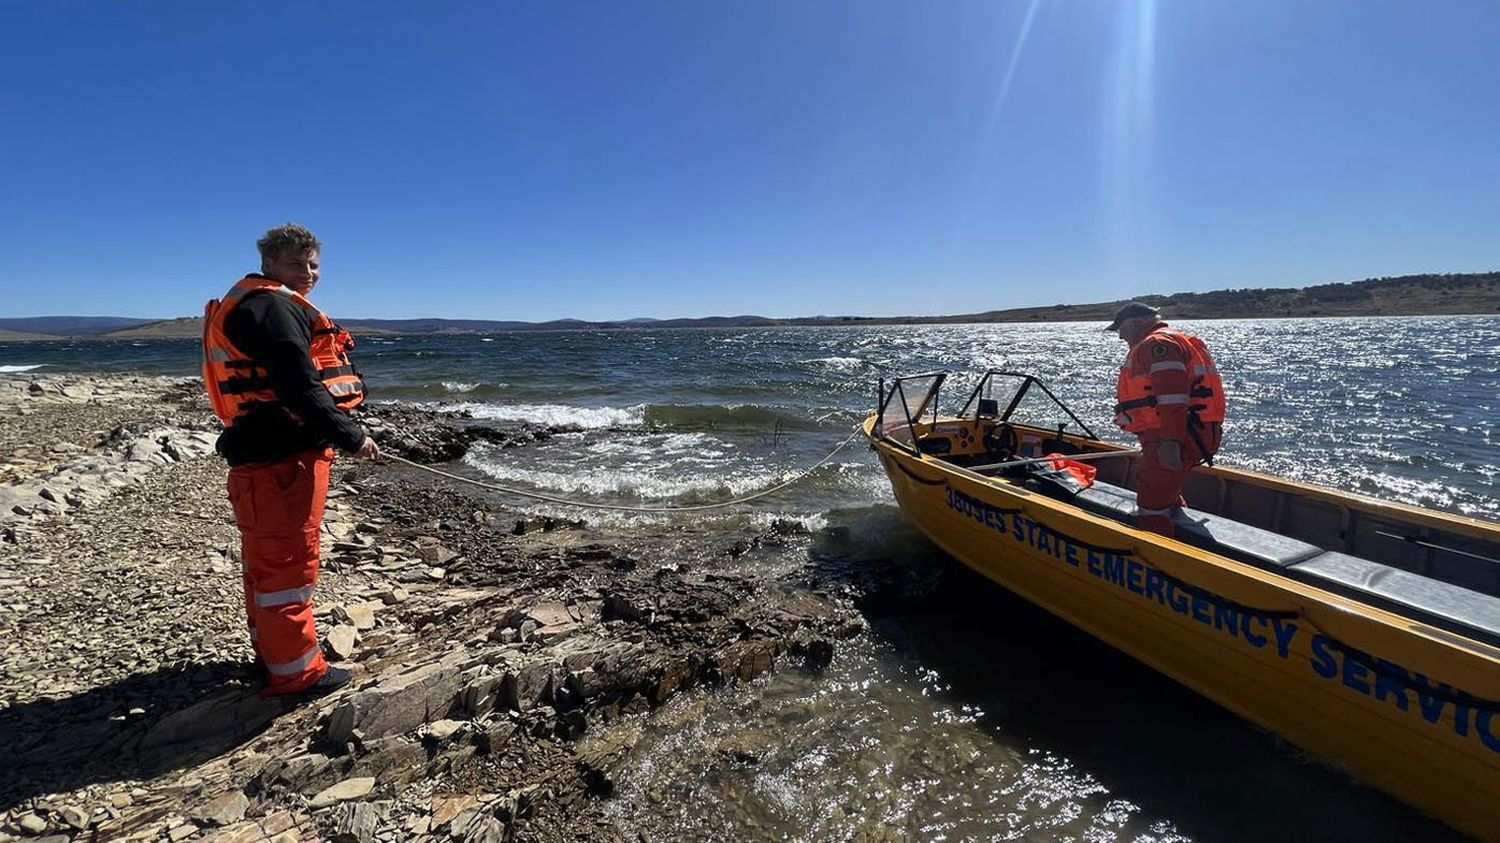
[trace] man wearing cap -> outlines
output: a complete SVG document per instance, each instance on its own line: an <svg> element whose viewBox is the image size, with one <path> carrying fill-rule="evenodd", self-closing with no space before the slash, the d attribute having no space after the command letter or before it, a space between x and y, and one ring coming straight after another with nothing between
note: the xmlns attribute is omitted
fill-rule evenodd
<svg viewBox="0 0 1500 843"><path fill-rule="evenodd" d="M1138 436L1143 454L1136 489L1139 528L1171 537L1175 534L1173 511L1189 473L1198 463L1210 463L1219 446L1226 407L1222 383L1211 355L1201 339L1172 328L1160 320L1157 309L1140 302L1129 302L1119 309L1106 331L1114 331L1131 346L1125 365L1120 371L1117 389L1116 425Z"/></svg>

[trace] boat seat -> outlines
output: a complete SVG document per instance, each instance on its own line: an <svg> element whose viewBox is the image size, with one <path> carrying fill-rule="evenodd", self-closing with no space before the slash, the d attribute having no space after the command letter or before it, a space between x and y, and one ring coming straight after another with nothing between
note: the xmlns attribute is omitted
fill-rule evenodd
<svg viewBox="0 0 1500 843"><path fill-rule="evenodd" d="M1218 516L1187 508L1180 511L1175 518L1178 539L1235 559L1282 572L1302 582L1337 593L1480 640L1500 645L1500 598L1460 586L1337 551L1326 551L1314 545ZM1097 481L1074 497L1073 503L1096 514L1127 522L1134 519L1136 507L1134 491Z"/></svg>
<svg viewBox="0 0 1500 843"><path fill-rule="evenodd" d="M1179 540L1249 563L1277 568L1285 568L1323 553L1323 549L1305 542L1215 515L1185 507L1175 513L1175 523ZM1094 513L1124 521L1133 520L1136 510L1135 493L1130 490L1097 481L1091 487L1079 493L1072 502Z"/></svg>
<svg viewBox="0 0 1500 843"><path fill-rule="evenodd" d="M1300 579L1332 591L1368 601L1372 595L1381 603L1405 615L1411 615L1413 610L1432 624L1493 643L1500 643L1500 598L1383 564L1335 551L1329 551L1290 566L1290 570Z"/></svg>

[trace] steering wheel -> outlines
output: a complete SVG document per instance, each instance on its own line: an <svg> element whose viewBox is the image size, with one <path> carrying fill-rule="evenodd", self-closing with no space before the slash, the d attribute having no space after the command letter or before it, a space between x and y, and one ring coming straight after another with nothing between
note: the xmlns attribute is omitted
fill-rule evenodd
<svg viewBox="0 0 1500 843"><path fill-rule="evenodd" d="M1015 452L1018 442L1017 434L1013 426L1007 422L1003 422L991 428L984 434L983 443L987 451L994 454L1002 460L1011 457Z"/></svg>

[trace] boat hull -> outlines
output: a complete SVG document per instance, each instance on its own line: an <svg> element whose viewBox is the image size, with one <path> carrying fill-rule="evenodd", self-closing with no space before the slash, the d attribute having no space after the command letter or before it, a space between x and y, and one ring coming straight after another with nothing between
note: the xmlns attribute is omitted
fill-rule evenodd
<svg viewBox="0 0 1500 843"><path fill-rule="evenodd" d="M1487 840L1500 837L1500 712L1477 701L1500 699L1500 651L1266 571L1096 516L1069 505L907 450L871 435L902 512L943 550L998 584L1315 755L1463 831Z"/></svg>

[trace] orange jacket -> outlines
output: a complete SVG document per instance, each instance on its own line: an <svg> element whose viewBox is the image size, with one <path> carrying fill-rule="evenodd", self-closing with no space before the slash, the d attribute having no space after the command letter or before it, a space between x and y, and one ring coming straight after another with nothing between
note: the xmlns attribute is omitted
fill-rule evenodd
<svg viewBox="0 0 1500 843"><path fill-rule="evenodd" d="M213 409L228 428L256 406L268 404L284 406L273 389L267 371L233 345L224 332L224 320L248 294L259 291L286 296L308 312L312 326L310 354L315 368L338 408L346 412L362 404L365 394L364 382L349 360L348 351L354 347L353 338L303 296L273 280L257 276L248 276L235 284L222 300L211 300L205 307L203 346L204 353L203 378Z"/></svg>
<svg viewBox="0 0 1500 843"><path fill-rule="evenodd" d="M1116 424L1125 431L1185 441L1191 417L1201 424L1224 422L1226 406L1223 386L1214 361L1201 339L1160 324L1131 349L1126 364L1120 371L1117 389Z"/></svg>

